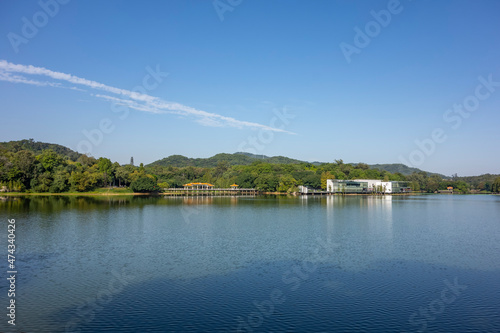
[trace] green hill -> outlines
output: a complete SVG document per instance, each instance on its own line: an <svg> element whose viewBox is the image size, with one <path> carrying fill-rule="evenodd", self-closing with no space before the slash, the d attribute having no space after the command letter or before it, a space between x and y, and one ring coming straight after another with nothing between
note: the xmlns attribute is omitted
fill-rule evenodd
<svg viewBox="0 0 500 333"><path fill-rule="evenodd" d="M290 164L309 163L303 161L286 157L282 156L277 156L269 157L265 155L257 155L245 152L237 152L234 154L243 155L244 155L251 158L252 162L256 160L259 160L267 163L276 164Z"/></svg>
<svg viewBox="0 0 500 333"><path fill-rule="evenodd" d="M453 177L457 180L461 180L477 188L481 189L485 189L490 192L492 185L499 176L500 178L500 174L482 174L484 175L475 176L471 176Z"/></svg>
<svg viewBox="0 0 500 333"><path fill-rule="evenodd" d="M47 143L34 141L33 139L25 140L12 141L6 142L0 142L0 152L17 152L21 150L26 150L33 151L36 155L40 154L44 150L50 149L57 153L57 154L65 156L74 161L76 161L82 154L64 146L57 144Z"/></svg>
<svg viewBox="0 0 500 333"><path fill-rule="evenodd" d="M249 165L257 161L274 164L290 164L311 163L282 156L275 156L271 157L264 155L258 155L245 152L238 152L233 154L221 153L208 158L190 158L180 155L173 155L154 162L147 166L163 166L184 167L188 166L201 167L216 167L219 162L224 161L231 165ZM426 172L429 176L435 174L430 172L424 171L417 168L409 167L403 164L376 164L368 166L372 169L377 169L387 171L391 173L400 173L406 176L416 172ZM311 164L317 165L326 164L321 162L312 162ZM442 178L449 178L440 174L436 174ZM352 165L356 165L358 163L352 163Z"/></svg>
<svg viewBox="0 0 500 333"><path fill-rule="evenodd" d="M441 174L440 174L428 172L417 168L409 167L403 164L376 164L372 165L369 165L371 169L378 169L387 171L391 173L400 173L406 176L416 172L416 173L425 172L430 176L435 174L442 178L450 178L446 176Z"/></svg>
<svg viewBox="0 0 500 333"><path fill-rule="evenodd" d="M154 162L147 166L163 166L184 167L188 166L201 167L216 167L220 161L224 161L231 165L249 165L256 161L261 161L266 163L279 164L292 164L303 163L301 161L281 156L270 157L263 155L256 155L248 153L236 153L232 154L220 153L208 158L190 158L180 155L173 155Z"/></svg>

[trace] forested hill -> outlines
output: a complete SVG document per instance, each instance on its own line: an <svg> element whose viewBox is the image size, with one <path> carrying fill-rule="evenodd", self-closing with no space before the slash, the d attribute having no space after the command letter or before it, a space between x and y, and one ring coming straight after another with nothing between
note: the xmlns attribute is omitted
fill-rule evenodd
<svg viewBox="0 0 500 333"><path fill-rule="evenodd" d="M273 164L312 164L317 166L327 163L321 162L311 162L303 161L282 156L275 156L271 157L264 155L257 155L245 152L239 152L231 154L225 153L220 153L208 158L190 158L180 155L173 155L154 162L147 166L180 167L184 167L191 166L196 167L213 168L223 161L230 165L250 165L257 161ZM15 153L22 150L27 150L31 151L37 155L41 154L43 150L51 150L74 161L83 155L64 146L57 144L33 141L33 139L25 139L16 141L0 142L0 154L7 152L11 152ZM443 175L424 171L401 164L375 164L368 167L371 169L377 169L393 173L400 173L406 176L416 173L425 172L428 176L437 175L442 178L450 178ZM350 163L354 166L358 163Z"/></svg>
<svg viewBox="0 0 500 333"><path fill-rule="evenodd" d="M420 169L412 167L409 167L403 164L398 164L394 163L396 164L377 164L369 165L371 169L376 169L383 170L387 171L391 173L400 173L406 176L415 173L426 172L429 176L433 175L437 175L441 178L451 178L449 177L441 174L428 172L420 170Z"/></svg>
<svg viewBox="0 0 500 333"><path fill-rule="evenodd" d="M22 140L5 142L0 142L0 154L7 152L17 153L18 151L25 150L31 151L37 155L41 154L43 150L51 150L55 152L60 155L67 157L73 161L76 161L82 154L75 151L62 145L42 142L38 142L31 139L27 140L26 139Z"/></svg>
<svg viewBox="0 0 500 333"><path fill-rule="evenodd" d="M184 167L188 166L209 168L218 166L219 162L226 162L230 165L250 165L256 161L273 164L291 164L308 163L302 161L280 156L269 157L264 155L255 155L248 153L236 153L232 154L220 153L208 158L190 158L180 155L173 155L154 162L146 166L161 166Z"/></svg>
<svg viewBox="0 0 500 333"><path fill-rule="evenodd" d="M185 167L189 166L198 167L216 167L219 162L226 162L230 165L250 165L257 161L273 164L307 164L309 163L318 166L327 163L323 162L308 162L281 156L275 156L271 157L264 155L259 155L243 152L238 152L233 154L221 153L208 158L190 158L180 155L173 155L154 162L147 166L160 166ZM436 173L427 172L416 168L409 167L403 164L375 164L368 167L371 169L377 169L394 173L400 173L406 176L416 172L417 173L424 172L429 176ZM437 174L442 178L447 178L445 175ZM352 166L357 165L357 163L351 163Z"/></svg>

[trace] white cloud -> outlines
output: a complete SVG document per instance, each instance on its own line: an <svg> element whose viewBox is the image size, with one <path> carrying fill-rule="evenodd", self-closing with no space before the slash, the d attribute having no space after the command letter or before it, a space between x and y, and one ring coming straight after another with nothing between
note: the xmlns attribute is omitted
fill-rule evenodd
<svg viewBox="0 0 500 333"><path fill-rule="evenodd" d="M58 83L49 82L43 81L39 81L25 78L25 77L17 75L13 75L7 72L0 71L0 81L4 81L12 83L21 83L38 86L47 86L58 87L61 85Z"/></svg>
<svg viewBox="0 0 500 333"><path fill-rule="evenodd" d="M26 76L10 74L13 73L46 77L75 85L84 86L92 89L99 90L124 97L129 99L120 98L112 96L99 94L93 96L110 101L140 111L159 114L164 113L195 117L195 121L204 126L262 129L271 131L292 134L296 134L291 132L257 123L238 120L234 118L221 115L200 110L178 103L165 101L160 98L106 85L98 82L85 79L73 75L49 70L45 68L28 65L13 64L4 60L0 60L0 80L15 83L21 83L39 86L46 86L66 88L85 91L85 90L75 87L67 87L58 82L39 81L24 77Z"/></svg>

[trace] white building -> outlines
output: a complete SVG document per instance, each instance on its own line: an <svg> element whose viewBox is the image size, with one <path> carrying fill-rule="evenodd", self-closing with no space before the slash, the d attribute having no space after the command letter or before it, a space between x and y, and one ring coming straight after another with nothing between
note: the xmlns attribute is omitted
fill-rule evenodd
<svg viewBox="0 0 500 333"><path fill-rule="evenodd" d="M333 184L333 180L331 179L327 179L326 184L326 190L329 192L333 192L333 188L334 188Z"/></svg>
<svg viewBox="0 0 500 333"><path fill-rule="evenodd" d="M367 179L354 179L354 181L361 182L367 182L368 184L368 191L370 192L375 190L376 184L381 182L381 180Z"/></svg>
<svg viewBox="0 0 500 333"><path fill-rule="evenodd" d="M388 194L397 193L404 193L411 192L411 189L408 185L408 181L384 181L373 179L359 179L349 180L327 179L327 192L338 193L384 193Z"/></svg>
<svg viewBox="0 0 500 333"><path fill-rule="evenodd" d="M380 182L376 184L376 191L390 194L395 193L407 193L411 192L411 188L409 186L408 181L390 181L386 182Z"/></svg>
<svg viewBox="0 0 500 333"><path fill-rule="evenodd" d="M390 181L387 182L379 181L374 185L376 186L376 190L377 192L388 193L392 193L392 182Z"/></svg>
<svg viewBox="0 0 500 333"><path fill-rule="evenodd" d="M346 180L332 179L327 179L327 192L338 193L368 193L368 183L365 181Z"/></svg>

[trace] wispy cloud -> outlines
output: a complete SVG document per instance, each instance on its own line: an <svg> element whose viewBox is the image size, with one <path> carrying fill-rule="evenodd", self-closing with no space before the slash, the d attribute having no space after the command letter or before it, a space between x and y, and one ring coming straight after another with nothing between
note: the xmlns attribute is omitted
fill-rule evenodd
<svg viewBox="0 0 500 333"><path fill-rule="evenodd" d="M0 71L0 79L1 81L5 81L13 83L21 83L38 86L46 86L59 87L60 85L59 83L55 83L51 82L34 80L32 79L28 79L22 76L16 75L11 74L11 73Z"/></svg>
<svg viewBox="0 0 500 333"><path fill-rule="evenodd" d="M106 95L100 94L92 94L93 96L113 102L140 111L158 114L174 114L193 117L196 122L204 126L262 129L277 132L281 132L291 134L295 133L253 122L238 120L234 118L221 115L200 110L178 103L165 101L157 97L128 90L110 86L98 82L85 79L69 74L53 71L45 68L28 65L13 64L4 60L0 60L0 81L5 81L13 83L21 83L39 86L44 86L66 88L77 90L87 91L73 86L68 87L59 82L35 80L26 76L39 76L44 78L44 80L51 79L106 92ZM111 96L107 94L113 94L116 96Z"/></svg>

